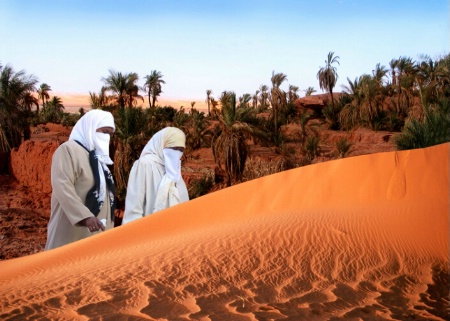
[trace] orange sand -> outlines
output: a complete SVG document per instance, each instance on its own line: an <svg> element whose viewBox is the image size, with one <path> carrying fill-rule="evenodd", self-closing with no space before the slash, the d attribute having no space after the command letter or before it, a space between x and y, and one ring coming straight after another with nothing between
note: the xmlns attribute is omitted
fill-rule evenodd
<svg viewBox="0 0 450 321"><path fill-rule="evenodd" d="M425 149L360 156L303 167L255 180L213 193L129 224L58 249L29 256L0 262L0 320L7 320L180 320L445 320L449 314L449 143Z"/></svg>

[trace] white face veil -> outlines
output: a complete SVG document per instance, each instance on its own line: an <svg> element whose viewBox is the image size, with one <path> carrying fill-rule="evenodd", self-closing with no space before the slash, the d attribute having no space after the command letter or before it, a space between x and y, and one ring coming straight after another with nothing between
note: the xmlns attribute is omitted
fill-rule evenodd
<svg viewBox="0 0 450 321"><path fill-rule="evenodd" d="M100 162L109 165L113 163L109 155L109 143L110 135L96 132L97 129L103 127L110 127L115 130L114 118L111 113L99 109L95 109L88 112L83 116L79 120L74 126L68 140L73 140L77 141L90 151L94 150L97 155Z"/></svg>
<svg viewBox="0 0 450 321"><path fill-rule="evenodd" d="M109 156L110 135L107 133L96 132L94 136L94 149L99 161L104 164L110 165L114 163L113 162Z"/></svg>
<svg viewBox="0 0 450 321"><path fill-rule="evenodd" d="M181 177L181 158L183 153L181 151L172 149L170 148L165 148L163 151L164 156L165 168L166 175L174 182L176 183L180 181Z"/></svg>
<svg viewBox="0 0 450 321"><path fill-rule="evenodd" d="M155 134L146 145L141 153L140 157L147 155L152 155L160 164L165 165L164 159L164 155L163 150L170 147L185 147L185 134L180 129L173 127L166 127Z"/></svg>

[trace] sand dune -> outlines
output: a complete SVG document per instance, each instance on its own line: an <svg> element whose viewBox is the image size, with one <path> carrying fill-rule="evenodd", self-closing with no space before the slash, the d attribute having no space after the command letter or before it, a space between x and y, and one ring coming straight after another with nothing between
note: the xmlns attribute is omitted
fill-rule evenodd
<svg viewBox="0 0 450 321"><path fill-rule="evenodd" d="M25 257L0 262L0 320L334 320L447 320L449 313L449 143L425 149L360 156L308 166L247 182L200 198L104 233L58 249Z"/></svg>

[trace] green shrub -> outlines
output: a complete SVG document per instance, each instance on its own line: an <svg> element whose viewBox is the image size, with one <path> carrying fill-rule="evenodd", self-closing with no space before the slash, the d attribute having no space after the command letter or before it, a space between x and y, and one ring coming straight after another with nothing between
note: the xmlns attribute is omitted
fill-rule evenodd
<svg viewBox="0 0 450 321"><path fill-rule="evenodd" d="M353 144L350 142L348 142L347 138L343 138L336 142L336 146L338 153L338 157L343 158L347 156L350 151L351 147Z"/></svg>
<svg viewBox="0 0 450 321"><path fill-rule="evenodd" d="M404 150L429 147L450 141L450 105L448 99L442 101L433 108L430 106L426 107L423 118L421 119L412 119L405 123L405 125L401 133L393 139L399 150Z"/></svg>
<svg viewBox="0 0 450 321"><path fill-rule="evenodd" d="M315 157L319 155L319 147L320 137L318 136L311 136L307 138L306 143L304 148L305 150L305 156L311 161L315 159Z"/></svg>
<svg viewBox="0 0 450 321"><path fill-rule="evenodd" d="M73 127L79 119L81 115L80 114L70 113L63 113L61 120L61 124L64 126L69 127Z"/></svg>

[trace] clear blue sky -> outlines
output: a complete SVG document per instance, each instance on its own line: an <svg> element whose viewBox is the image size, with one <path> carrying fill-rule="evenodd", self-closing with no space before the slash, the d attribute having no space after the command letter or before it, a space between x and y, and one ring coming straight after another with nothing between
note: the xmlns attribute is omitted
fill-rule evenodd
<svg viewBox="0 0 450 321"><path fill-rule="evenodd" d="M333 51L339 58L337 91L341 90L340 84L348 84L347 77L352 80L365 73L370 73L377 63L389 67L390 60L404 56L417 60L421 53L435 58L449 53L449 0L257 0L199 0L195 1L151 0L0 0L0 64L11 64L16 71L23 70L51 86L53 92L84 94L99 91L110 68L124 73L135 72L140 76L139 86L143 84L143 78L153 70L161 71L165 82L161 98L172 99L205 100L206 90L211 89L215 98L224 90L233 90L239 96L245 93L253 94L263 84L270 86L272 71L286 73L288 81L283 84L285 90L292 84L303 90L311 86L321 93L316 75L325 62L328 52Z"/></svg>

